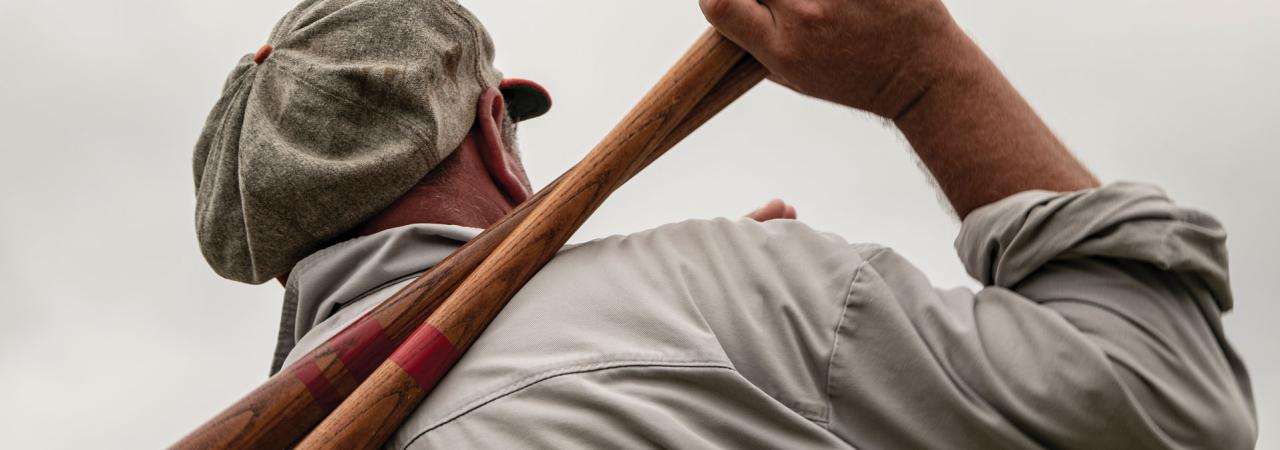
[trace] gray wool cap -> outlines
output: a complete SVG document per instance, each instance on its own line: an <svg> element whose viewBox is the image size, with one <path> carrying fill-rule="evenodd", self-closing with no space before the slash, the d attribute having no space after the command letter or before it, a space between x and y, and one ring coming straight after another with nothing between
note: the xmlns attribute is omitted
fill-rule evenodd
<svg viewBox="0 0 1280 450"><path fill-rule="evenodd" d="M306 0L278 23L261 52L243 57L231 73L195 147L193 162L197 199L195 221L201 251L216 273L229 279L257 285L289 271L295 263L391 204L459 146L473 123L477 98L487 88L500 86L501 74L493 67L494 43L474 16L453 0Z"/></svg>

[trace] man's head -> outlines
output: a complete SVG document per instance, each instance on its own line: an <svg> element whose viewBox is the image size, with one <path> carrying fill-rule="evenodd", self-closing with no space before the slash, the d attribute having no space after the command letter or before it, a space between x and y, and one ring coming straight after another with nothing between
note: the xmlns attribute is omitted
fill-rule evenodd
<svg viewBox="0 0 1280 450"><path fill-rule="evenodd" d="M493 64L493 43L476 18L452 0L306 0L278 23L262 53L245 56L230 76L195 148L194 167L197 195L196 223L201 249L210 265L223 277L258 284L288 271L298 260L373 220L419 186L449 179L435 169L456 174L476 158L508 202L519 202L529 189L510 135L504 140L504 124L537 116L549 108L549 99L537 85L517 80L504 82Z"/></svg>
<svg viewBox="0 0 1280 450"><path fill-rule="evenodd" d="M491 88L482 93L478 101L475 120L471 129L456 150L411 188L383 210L342 236L339 240L368 235L384 230L415 223L443 223L478 228L486 228L532 195L532 189L521 160L516 137L516 123L518 119L508 112L506 98L499 90Z"/></svg>

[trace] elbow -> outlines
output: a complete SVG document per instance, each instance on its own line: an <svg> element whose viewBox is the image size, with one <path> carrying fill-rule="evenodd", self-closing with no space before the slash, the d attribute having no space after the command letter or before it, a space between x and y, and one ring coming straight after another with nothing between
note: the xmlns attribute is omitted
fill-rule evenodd
<svg viewBox="0 0 1280 450"><path fill-rule="evenodd" d="M1206 409L1199 412L1197 420L1188 425L1188 429L1178 433L1182 438L1179 447L1190 449L1253 449L1256 444L1258 429L1252 405L1244 401L1233 401L1215 405L1205 405Z"/></svg>
<svg viewBox="0 0 1280 450"><path fill-rule="evenodd" d="M1258 430L1254 408L1246 395L1241 395L1238 390L1216 390L1219 395L1203 396L1193 402L1184 397L1177 407L1147 408L1147 416L1155 421L1155 425L1168 448L1189 449L1251 449L1255 447Z"/></svg>

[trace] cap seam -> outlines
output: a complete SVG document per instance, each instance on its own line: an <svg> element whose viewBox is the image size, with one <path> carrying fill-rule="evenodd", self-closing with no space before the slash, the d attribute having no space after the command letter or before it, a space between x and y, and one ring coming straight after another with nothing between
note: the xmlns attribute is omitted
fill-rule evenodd
<svg viewBox="0 0 1280 450"><path fill-rule="evenodd" d="M235 85L234 89L235 95L227 104L228 109L223 111L223 116L219 124L219 130L216 143L209 147L220 152L224 150L229 134L225 132L233 114L229 112L238 102L247 101L247 92L242 91L251 71L255 71L255 67L250 67L234 81ZM200 229L207 220L201 220L202 217L206 217L214 201L198 202L196 218L197 232L199 236L203 234ZM197 201L200 197L200 192L206 183L207 176L203 175L211 161L212 162L217 160L210 155L206 155L205 166L202 170L201 185L197 187ZM236 184L239 196L243 199L243 187L239 180L240 175L237 169L236 178ZM222 270L215 266L215 272L222 274ZM203 254L205 246L201 242L201 249ZM243 136L242 129L236 136ZM243 213L240 224L244 225ZM248 239L248 234L246 229L245 238ZM237 161L240 153L237 151ZM224 94L229 89L224 89Z"/></svg>
<svg viewBox="0 0 1280 450"><path fill-rule="evenodd" d="M240 92L250 71L254 71L254 67L250 67L233 81L231 86L224 87L222 96L229 92L235 92L235 94L227 103L227 109L222 110L223 115L219 123L217 131L216 142L210 144L210 148L221 150L226 143L228 139L227 133L224 132L231 117L230 109L233 108L238 98L245 94ZM209 163L217 160L210 155L206 155L204 166L201 171L201 185L204 185L205 178L204 174L208 169ZM203 208L198 209L198 213L207 211L209 205L206 203ZM197 193L198 197L201 186L197 186Z"/></svg>
<svg viewBox="0 0 1280 450"><path fill-rule="evenodd" d="M361 101L347 97L324 88L321 84L308 79L292 67L291 61L287 57L282 60L275 60L274 65L278 66L282 73L304 84L320 93L346 103L365 109L393 122L402 130L415 140L419 146L418 152L428 165L434 166L441 161L435 157L435 152L420 151L421 149L430 145L431 141L422 130L410 121L397 114L380 109Z"/></svg>
<svg viewBox="0 0 1280 450"><path fill-rule="evenodd" d="M467 23L470 27L470 31L472 42L479 51L486 51L490 50L484 43L480 33L481 25L461 4L453 0L447 0L448 9L451 14ZM488 83L489 77L486 75L484 66L487 61L481 61L482 58L475 58L472 69L478 81L478 85L482 91L491 87ZM491 53L496 57L496 47ZM492 67L492 62L488 64Z"/></svg>
<svg viewBox="0 0 1280 450"><path fill-rule="evenodd" d="M220 111L224 114L219 122L217 131L221 131L225 130L232 114L230 114L230 110L234 105L237 98L244 94L240 92L246 80L249 76L257 67L251 65L223 87L221 95L225 97L229 92L234 92L234 96L228 100L226 104L227 108ZM222 132L217 132L216 142L211 143L210 148L216 148L220 149L227 141L227 134ZM206 154L205 159L205 167L201 170L202 175L208 168L209 162L215 160ZM202 185L205 177L201 176ZM244 56L239 64L243 64Z"/></svg>
<svg viewBox="0 0 1280 450"><path fill-rule="evenodd" d="M333 230L353 226L373 213L371 200L403 192L406 181L440 165L452 152L474 120L475 96L501 84L502 75L494 64L496 48L482 21L457 0L296 0L302 3L289 10L265 39L277 50L267 59L254 61L253 54L243 57L223 93L225 104L214 105L221 114L207 119L196 152L198 234L207 256L216 272L228 278L256 284L289 268L341 234ZM362 184L298 182L314 174L331 173L335 158L354 168L391 169L354 175L366 179ZM345 27L378 27L388 19L411 39L382 40L376 29L347 33ZM300 151L305 147L321 151L330 161L281 160L278 156ZM353 193L308 199L303 205L292 200L329 189L359 189ZM431 64L409 64L397 55L407 52L430 59L445 51L443 63L432 58ZM395 77L389 72L376 76L383 65L400 65L413 77ZM361 61L337 62L331 57L349 54L335 45L360 54ZM363 154L380 150L394 151L394 157L363 158ZM280 146L280 137L296 140L297 148ZM341 205L350 199L362 203L357 210ZM418 71L429 74L425 87ZM378 45L376 53L359 46ZM427 44L429 48L399 48ZM404 100L380 101L393 96Z"/></svg>

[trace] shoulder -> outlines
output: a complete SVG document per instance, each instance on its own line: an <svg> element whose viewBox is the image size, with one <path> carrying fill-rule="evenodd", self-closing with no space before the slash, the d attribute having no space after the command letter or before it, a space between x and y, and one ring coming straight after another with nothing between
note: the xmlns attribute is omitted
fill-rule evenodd
<svg viewBox="0 0 1280 450"><path fill-rule="evenodd" d="M811 241L828 245L850 245L847 241L837 235L816 230L803 222L795 220L775 220L760 222L745 218L716 218L712 219L693 219L667 224L651 229L625 235L616 235L573 246L573 248L631 240L660 239L685 240L694 239L718 242L730 241L763 243L771 240L798 241Z"/></svg>
<svg viewBox="0 0 1280 450"><path fill-rule="evenodd" d="M689 220L627 235L611 236L570 247L560 253L528 283L522 293L587 297L624 295L628 297L673 299L682 298L705 305L711 303L738 304L750 298L778 306L783 303L828 302L839 299L851 288L855 272L886 248L873 244L850 244L837 235L817 231L802 222L783 220L760 223L746 219Z"/></svg>
<svg viewBox="0 0 1280 450"><path fill-rule="evenodd" d="M556 386L573 386L568 392L618 392L633 388L635 397L591 396L598 411L629 423L637 418L625 413L642 404L665 417L676 413L705 418L709 412L666 403L673 393L705 399L697 404L719 401L741 413L772 408L769 417L809 427L826 420L825 376L836 330L855 272L880 247L854 244L791 220L760 224L742 219L688 220L637 233L594 240L564 249L524 286L397 435L403 444L438 430L486 428L496 416L527 431L538 418L508 416L511 411L559 409L567 404L580 404L581 394L567 395ZM755 392L756 400L746 401L740 392Z"/></svg>
<svg viewBox="0 0 1280 450"><path fill-rule="evenodd" d="M567 264L589 260L599 263L601 259L618 259L633 263L649 261L664 264L707 264L721 267L736 266L749 270L760 269L784 263L807 265L831 265L838 262L863 261L884 248L875 244L852 244L837 235L816 230L802 222L793 220L776 220L762 223L747 219L716 218L686 220L631 234L612 236L566 247L556 258L556 263ZM774 263L754 266L750 263Z"/></svg>

